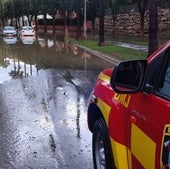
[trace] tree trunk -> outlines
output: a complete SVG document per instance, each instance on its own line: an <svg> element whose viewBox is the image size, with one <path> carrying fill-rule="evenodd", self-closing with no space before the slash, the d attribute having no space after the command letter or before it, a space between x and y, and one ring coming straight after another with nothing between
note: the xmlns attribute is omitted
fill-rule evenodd
<svg viewBox="0 0 170 169"><path fill-rule="evenodd" d="M77 29L76 40L79 40L81 37L81 23L79 15L77 18Z"/></svg>
<svg viewBox="0 0 170 169"><path fill-rule="evenodd" d="M21 28L20 17L17 17L17 27L20 28Z"/></svg>
<svg viewBox="0 0 170 169"><path fill-rule="evenodd" d="M29 15L27 15L28 21L29 26L31 26L31 20L32 20Z"/></svg>
<svg viewBox="0 0 170 169"><path fill-rule="evenodd" d="M37 19L37 15L35 15L35 26L36 32L38 30L38 26Z"/></svg>
<svg viewBox="0 0 170 169"><path fill-rule="evenodd" d="M140 29L141 33L141 38L143 41L144 37L144 25L145 13L148 1L149 0L144 0L140 1L140 0L137 2L140 15L140 21L141 25Z"/></svg>
<svg viewBox="0 0 170 169"><path fill-rule="evenodd" d="M64 38L65 42L67 42L69 38L68 25L68 12L65 8L64 13ZM66 46L65 45L65 47L66 47Z"/></svg>
<svg viewBox="0 0 170 169"><path fill-rule="evenodd" d="M1 19L2 25L0 26L4 27L5 23L5 20L3 16Z"/></svg>
<svg viewBox="0 0 170 169"><path fill-rule="evenodd" d="M81 17L82 19L81 10L81 3L78 3L77 6L77 19L76 17L77 21L77 29L76 40L79 40L81 37L81 28L82 22Z"/></svg>
<svg viewBox="0 0 170 169"><path fill-rule="evenodd" d="M115 11L113 10L112 11L113 24L113 28L112 37L115 38L116 32L115 25L116 27L116 21L117 15Z"/></svg>
<svg viewBox="0 0 170 169"><path fill-rule="evenodd" d="M53 34L57 33L56 32L55 27L55 16L54 15L52 16L53 20Z"/></svg>
<svg viewBox="0 0 170 169"><path fill-rule="evenodd" d="M158 49L158 0L149 0L149 25L150 23L149 28L149 41L148 56L150 56L154 51Z"/></svg>
<svg viewBox="0 0 170 169"><path fill-rule="evenodd" d="M104 29L104 2L105 1L101 0L99 2L99 46L103 46L105 44Z"/></svg>
<svg viewBox="0 0 170 169"><path fill-rule="evenodd" d="M92 21L92 28L93 36L95 36L95 18L94 18L90 21Z"/></svg>
<svg viewBox="0 0 170 169"><path fill-rule="evenodd" d="M47 14L45 12L44 17L44 33L47 33Z"/></svg>
<svg viewBox="0 0 170 169"><path fill-rule="evenodd" d="M24 20L24 16L22 16L22 26L25 26Z"/></svg>

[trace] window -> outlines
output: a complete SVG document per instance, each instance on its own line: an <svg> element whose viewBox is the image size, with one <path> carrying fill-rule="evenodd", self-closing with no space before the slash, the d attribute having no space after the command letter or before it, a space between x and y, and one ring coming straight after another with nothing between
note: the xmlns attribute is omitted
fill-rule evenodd
<svg viewBox="0 0 170 169"><path fill-rule="evenodd" d="M159 82L156 88L157 90L157 94L162 96L168 99L170 99L170 49L169 47L166 51L165 49L164 56L164 61L162 65L161 63L161 67L160 71L161 70L159 75L156 77L160 80L157 82Z"/></svg>
<svg viewBox="0 0 170 169"><path fill-rule="evenodd" d="M170 59L169 62L165 72L163 84L159 89L159 93L162 95L164 95L166 97L170 98Z"/></svg>
<svg viewBox="0 0 170 169"><path fill-rule="evenodd" d="M164 52L160 54L150 63L150 64L147 71L146 83L150 86L152 86L154 88L156 87L156 83L157 84L159 79L157 78L161 76L160 75L163 63L164 57Z"/></svg>

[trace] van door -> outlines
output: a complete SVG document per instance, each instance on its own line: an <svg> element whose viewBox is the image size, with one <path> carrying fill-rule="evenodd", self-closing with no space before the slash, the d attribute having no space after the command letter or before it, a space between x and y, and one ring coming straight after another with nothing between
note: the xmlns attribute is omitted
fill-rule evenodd
<svg viewBox="0 0 170 169"><path fill-rule="evenodd" d="M130 113L129 120L128 131L129 161L129 168L136 169L159 169L157 168L166 169L170 169L170 58L170 50L167 50L158 55L156 59L151 62L148 69L146 82L148 86L152 89L150 92L143 92L133 95L130 107Z"/></svg>

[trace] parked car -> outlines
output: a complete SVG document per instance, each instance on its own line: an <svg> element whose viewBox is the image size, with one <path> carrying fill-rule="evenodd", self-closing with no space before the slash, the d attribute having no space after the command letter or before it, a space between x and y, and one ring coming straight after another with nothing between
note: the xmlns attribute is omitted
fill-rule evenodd
<svg viewBox="0 0 170 169"><path fill-rule="evenodd" d="M93 135L92 137L93 157L94 168L99 169L103 168L108 169L170 169L170 91L170 40L146 59L121 62L115 66L102 71L99 75L90 97L88 109L88 126Z"/></svg>
<svg viewBox="0 0 170 169"><path fill-rule="evenodd" d="M3 35L8 36L16 36L17 34L17 30L12 26L5 26L3 30Z"/></svg>
<svg viewBox="0 0 170 169"><path fill-rule="evenodd" d="M30 26L23 26L20 31L20 35L23 36L35 36L35 30Z"/></svg>

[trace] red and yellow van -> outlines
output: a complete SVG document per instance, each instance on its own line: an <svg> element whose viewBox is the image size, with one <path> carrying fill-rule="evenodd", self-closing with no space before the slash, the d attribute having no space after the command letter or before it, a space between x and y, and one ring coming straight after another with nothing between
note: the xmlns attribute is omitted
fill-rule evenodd
<svg viewBox="0 0 170 169"><path fill-rule="evenodd" d="M98 78L90 97L90 102L88 108L88 125L90 130L93 134L93 138L92 142L94 167L96 169L170 169L170 40L146 60L135 60L122 62L113 68L104 70L99 74Z"/></svg>

